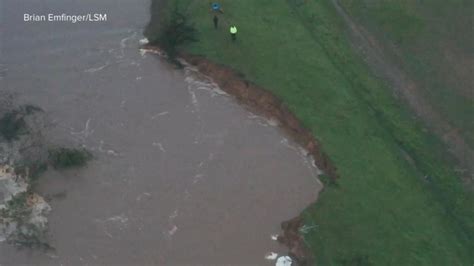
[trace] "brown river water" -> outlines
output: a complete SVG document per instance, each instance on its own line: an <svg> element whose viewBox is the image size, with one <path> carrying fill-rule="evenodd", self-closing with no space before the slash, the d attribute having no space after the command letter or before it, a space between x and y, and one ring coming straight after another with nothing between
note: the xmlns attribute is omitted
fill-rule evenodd
<svg viewBox="0 0 474 266"><path fill-rule="evenodd" d="M149 17L149 2L145 0L37 0L33 1L1 0L1 26L0 89L17 94L20 101L40 106L54 125L46 133L48 139L55 144L86 146L96 157L86 168L59 172L49 171L42 179L38 192L45 196L62 195L51 200L52 211L49 216L49 238L56 251L47 253L31 250L20 250L0 242L0 265L275 265L274 261L264 259L268 251L284 255L286 250L271 238L280 232L280 223L296 216L316 198L321 186L317 179L318 170L300 147L286 137L275 123L253 114L223 92L208 78L188 67L177 71L155 55L141 52L139 48L142 30ZM62 14L107 13L107 22L70 23L66 22L23 22L23 13L45 14L50 13Z"/></svg>

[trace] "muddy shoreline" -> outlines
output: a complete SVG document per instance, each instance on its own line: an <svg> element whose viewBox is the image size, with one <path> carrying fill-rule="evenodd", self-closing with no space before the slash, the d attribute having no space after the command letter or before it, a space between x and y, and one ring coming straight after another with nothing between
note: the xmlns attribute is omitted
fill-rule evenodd
<svg viewBox="0 0 474 266"><path fill-rule="evenodd" d="M238 102L257 114L262 115L267 118L278 122L278 126L297 143L306 149L307 155L312 157L319 169L333 181L338 179L337 169L326 154L322 150L321 144L313 135L289 109L284 103L269 91L245 79L242 74L231 68L220 64L215 63L203 57L181 52L179 56L203 74L210 77L222 90L236 98ZM289 254L298 265L310 265L314 258L308 249L300 232L301 227L305 225L301 215L281 223L282 234L278 237L278 241L289 249ZM159 47L151 45L144 45L144 49L153 51L159 54L164 54Z"/></svg>
<svg viewBox="0 0 474 266"><path fill-rule="evenodd" d="M322 150L322 146L314 137L310 130L306 129L295 115L287 108L285 104L270 92L243 78L243 75L232 69L226 66L214 63L207 59L199 56L181 53L181 57L194 66L203 74L211 77L219 86L224 91L235 97L240 103L250 108L255 112L264 116L270 119L278 121L279 126L296 142L307 150L308 156L312 156L317 166L328 176L335 180L338 178L337 169L333 164L330 159Z"/></svg>
<svg viewBox="0 0 474 266"><path fill-rule="evenodd" d="M320 143L316 140L308 129L304 128L302 124L290 110L275 96L270 92L244 79L242 75L236 71L226 66L214 63L203 57L183 53L179 55L192 65L196 67L198 71L212 78L219 86L224 91L235 97L240 103L251 109L256 113L277 121L280 128L308 152L307 156L311 156L314 160L316 165L327 175L334 180L338 178L337 173L337 169L333 165L328 156L322 152ZM308 249L299 231L304 224L303 218L299 216L281 223L281 227L283 234L278 237L278 241L289 249L289 254L298 265L310 265L312 261L312 254Z"/></svg>

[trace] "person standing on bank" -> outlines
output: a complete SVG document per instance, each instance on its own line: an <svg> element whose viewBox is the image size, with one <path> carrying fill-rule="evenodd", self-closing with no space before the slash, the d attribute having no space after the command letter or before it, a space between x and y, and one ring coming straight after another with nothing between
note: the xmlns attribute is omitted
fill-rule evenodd
<svg viewBox="0 0 474 266"><path fill-rule="evenodd" d="M232 40L233 41L237 40L236 39L237 31L237 27L235 25L231 25L233 26L230 26L230 32Z"/></svg>
<svg viewBox="0 0 474 266"><path fill-rule="evenodd" d="M216 30L218 27L218 22L219 20L216 14L213 19L214 27Z"/></svg>

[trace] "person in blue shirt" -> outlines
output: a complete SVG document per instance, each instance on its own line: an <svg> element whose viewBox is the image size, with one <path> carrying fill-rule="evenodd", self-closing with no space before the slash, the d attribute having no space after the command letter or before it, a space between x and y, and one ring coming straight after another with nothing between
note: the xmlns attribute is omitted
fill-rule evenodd
<svg viewBox="0 0 474 266"><path fill-rule="evenodd" d="M218 12L223 13L223 12L222 8L220 4L216 2L213 2L211 5L211 10L215 12Z"/></svg>

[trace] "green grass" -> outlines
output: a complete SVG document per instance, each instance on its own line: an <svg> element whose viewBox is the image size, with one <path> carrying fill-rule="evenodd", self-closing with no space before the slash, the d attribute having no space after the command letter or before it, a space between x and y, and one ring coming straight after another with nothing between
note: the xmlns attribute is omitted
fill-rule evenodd
<svg viewBox="0 0 474 266"><path fill-rule="evenodd" d="M361 264L384 265L472 265L474 230L473 195L465 191L448 158L444 154L444 148L438 139L423 131L408 111L393 98L390 90L374 77L360 59L353 52L344 33L345 27L328 0L293 0L281 1L259 0L221 1L225 12L220 18L220 29L214 31L207 1L182 0L178 2L187 8L199 31L200 41L185 48L190 52L205 56L213 61L227 65L241 72L245 78L272 91L292 110L323 144L324 150L336 165L340 178L335 186L327 186L317 202L303 212L306 225L318 225L305 234L305 239L321 265L348 265ZM232 23L238 26L239 32L235 43L231 42L227 26ZM152 23L156 23L158 16L153 12ZM396 34L406 34L401 30Z"/></svg>
<svg viewBox="0 0 474 266"><path fill-rule="evenodd" d="M346 10L355 18L375 34L385 47L394 44L401 51L395 56L400 64L418 83L422 94L453 126L460 129L460 133L466 140L470 147L474 149L474 107L474 95L472 88L474 80L472 76L474 60L474 33L472 29L474 18L472 11L474 7L474 1L466 0L454 0L448 1L438 0L422 1L400 0L381 0L377 1L357 0L340 0Z"/></svg>

